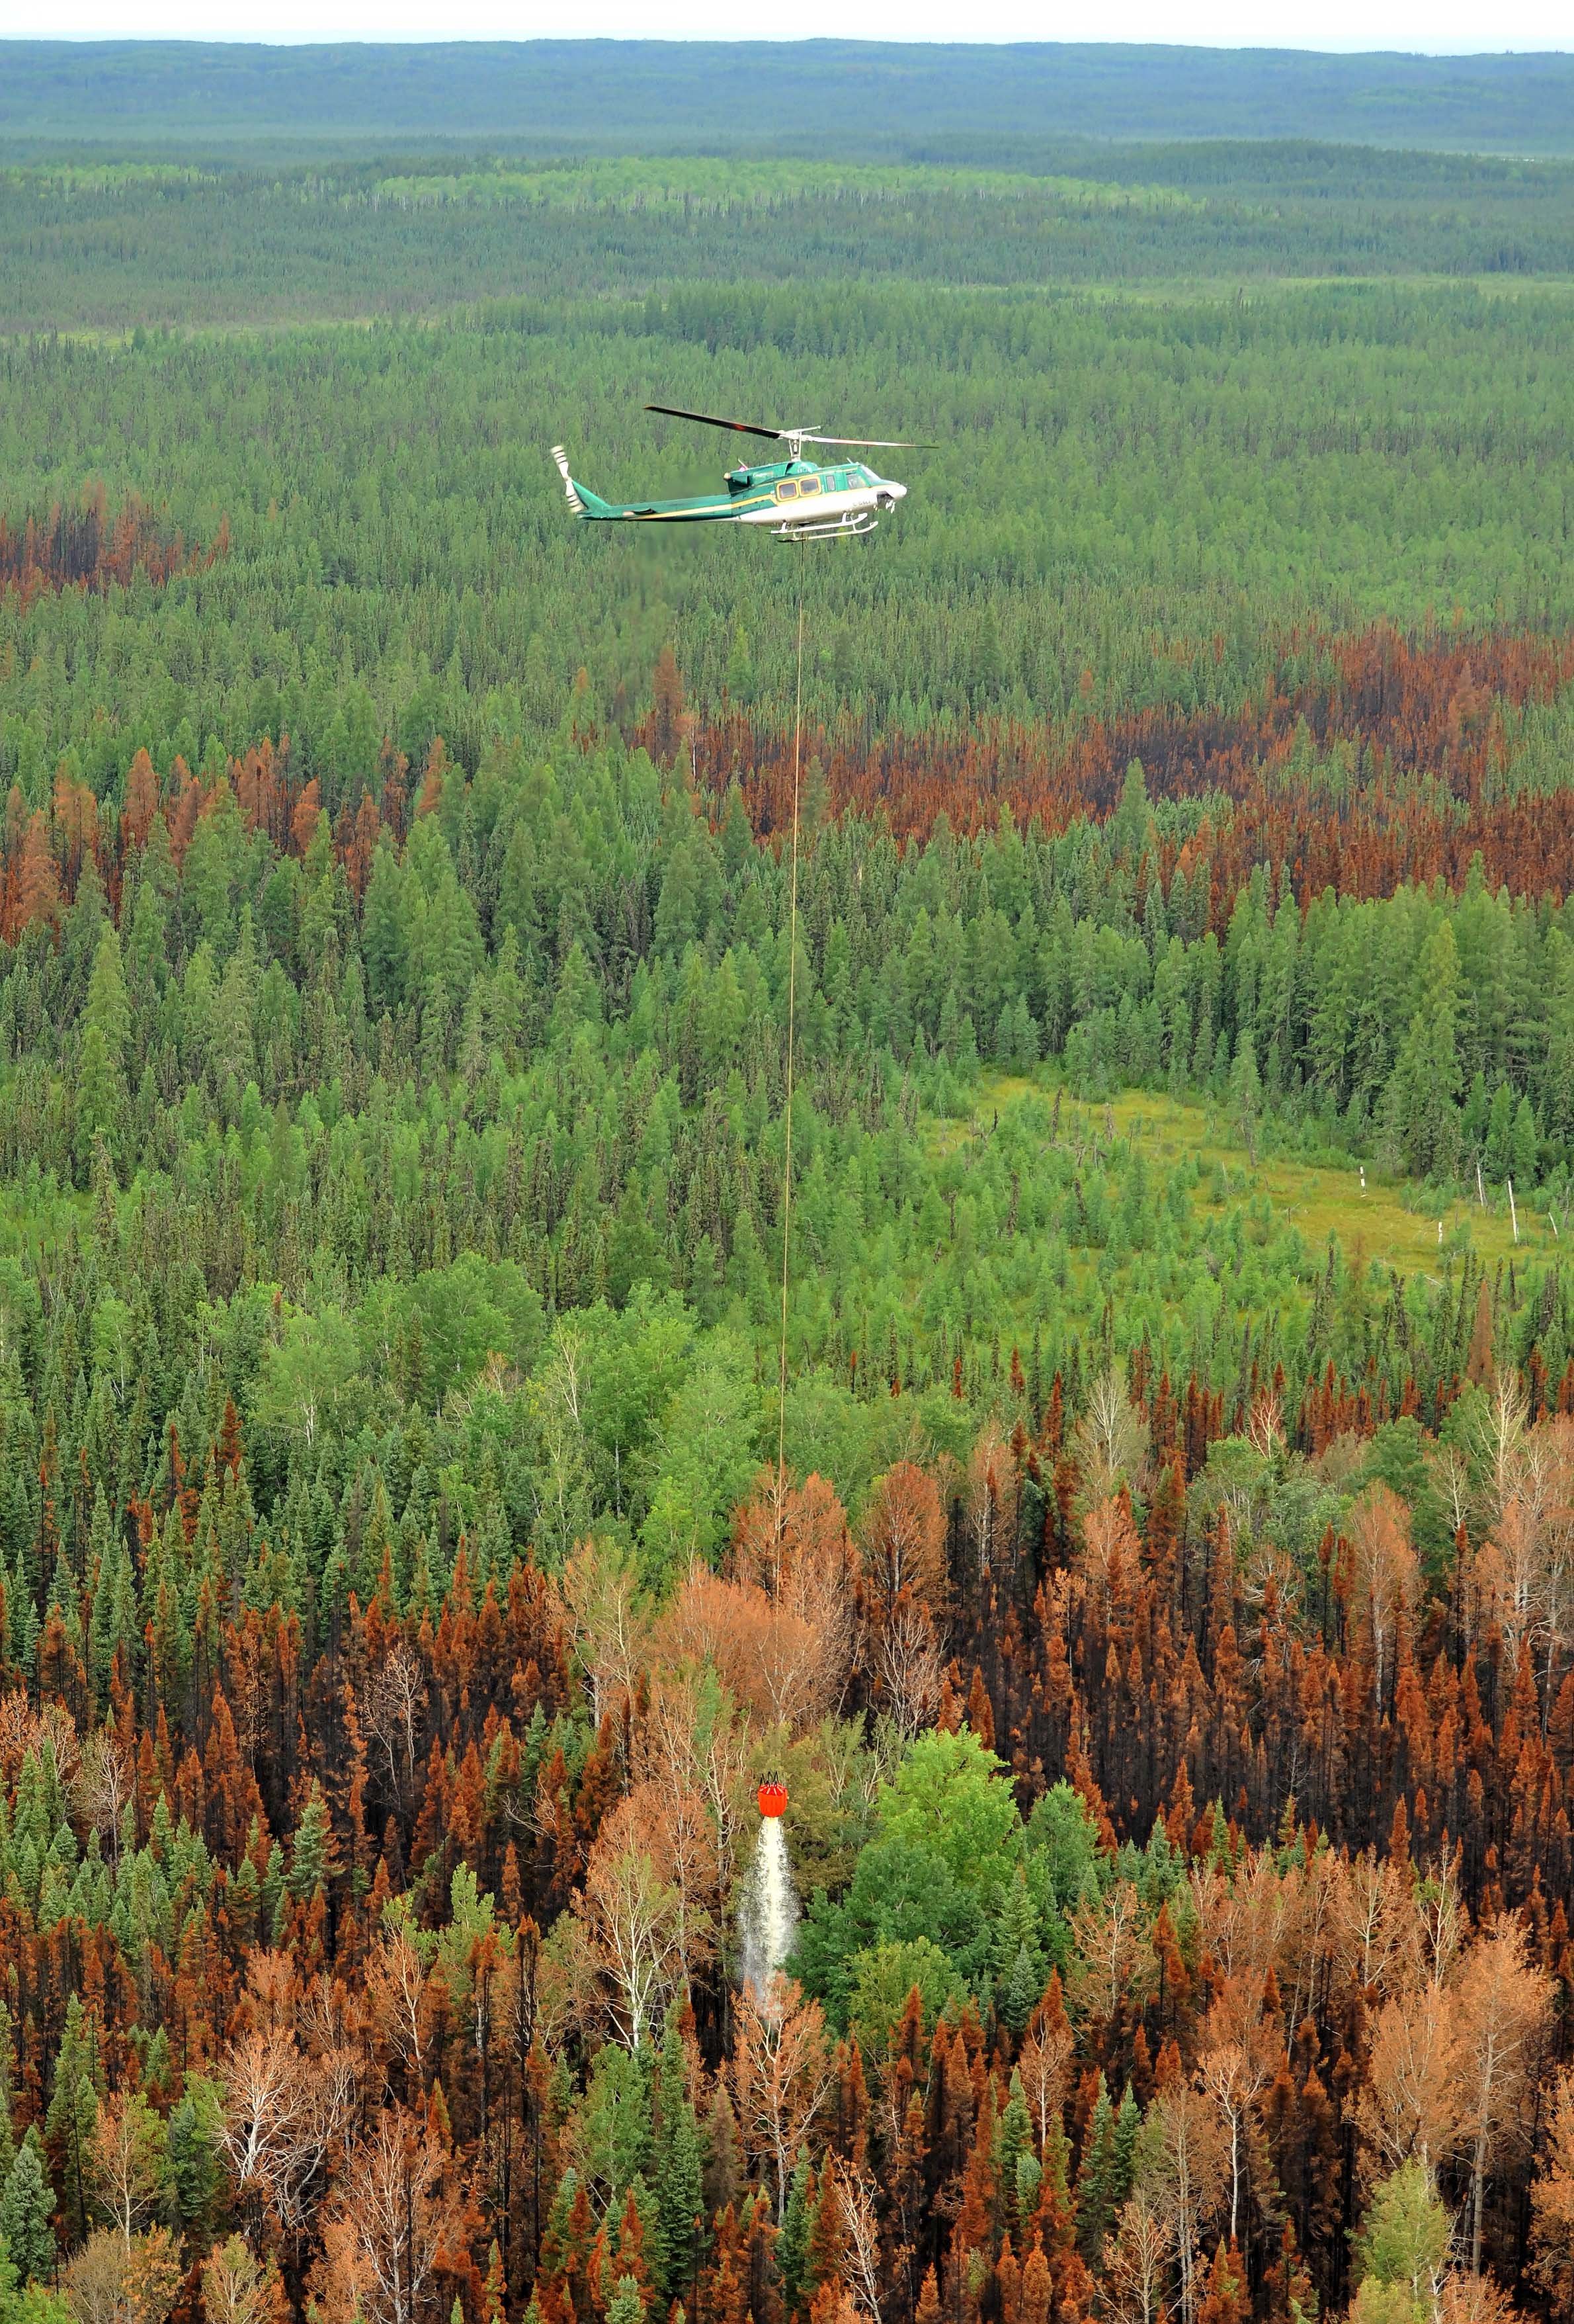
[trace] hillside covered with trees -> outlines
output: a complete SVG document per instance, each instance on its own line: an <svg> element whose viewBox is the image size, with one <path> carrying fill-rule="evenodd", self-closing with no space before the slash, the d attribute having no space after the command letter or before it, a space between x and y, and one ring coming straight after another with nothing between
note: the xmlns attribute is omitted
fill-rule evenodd
<svg viewBox="0 0 1574 2324"><path fill-rule="evenodd" d="M358 149L339 124L322 166L48 155L0 189L0 2324L1432 2324L1563 2323L1574 2303L1574 714L1568 175L1559 165L1266 144L892 161ZM714 447L643 415L653 400L924 438L891 460L912 491L872 540L817 549L575 530L543 447L562 436L598 489L714 479ZM766 1775L780 1779L797 1922L775 1975L746 1977L742 1937ZM806 641L801 749L790 711L800 588Z"/></svg>
<svg viewBox="0 0 1574 2324"><path fill-rule="evenodd" d="M1306 139L1523 155L1570 152L1569 102L1574 68L1562 52L1476 56L1360 55L1089 43L897 44L854 41L566 40L267 46L244 42L6 41L0 119L10 134L42 144L259 147L340 152L418 140L469 149L498 139L535 151L874 150L883 158L999 160L1057 136Z"/></svg>

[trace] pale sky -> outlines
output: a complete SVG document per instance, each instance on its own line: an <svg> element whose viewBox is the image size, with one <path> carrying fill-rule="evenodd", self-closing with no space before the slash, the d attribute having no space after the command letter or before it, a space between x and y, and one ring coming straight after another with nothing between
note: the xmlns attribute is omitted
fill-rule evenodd
<svg viewBox="0 0 1574 2324"><path fill-rule="evenodd" d="M1118 41L1230 47L1292 47L1337 51L1396 50L1439 54L1563 49L1574 44L1574 0L795 0L780 14L740 10L735 0L230 0L216 12L209 0L0 0L0 36L67 38L178 38L272 42L482 40L578 37L706 39L833 37L909 41Z"/></svg>

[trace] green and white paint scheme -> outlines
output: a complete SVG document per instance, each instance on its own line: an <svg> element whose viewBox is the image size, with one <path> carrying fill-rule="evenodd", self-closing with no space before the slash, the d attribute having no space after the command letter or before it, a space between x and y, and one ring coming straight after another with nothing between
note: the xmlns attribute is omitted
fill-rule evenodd
<svg viewBox="0 0 1574 2324"><path fill-rule="evenodd" d="M852 448L911 448L883 439L832 438L803 429L771 429L667 407L647 406L648 410L781 442L788 452L787 459L726 471L724 493L696 498L617 504L603 500L571 475L564 447L552 447L569 505L576 516L589 521L677 522L726 522L765 527L778 539L800 540L867 533L907 494L907 485L881 476L860 460L823 466L801 456L805 444Z"/></svg>

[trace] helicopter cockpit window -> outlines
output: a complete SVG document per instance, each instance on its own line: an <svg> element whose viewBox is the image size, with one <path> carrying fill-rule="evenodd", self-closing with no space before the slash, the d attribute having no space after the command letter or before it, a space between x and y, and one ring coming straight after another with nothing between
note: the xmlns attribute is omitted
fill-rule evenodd
<svg viewBox="0 0 1574 2324"><path fill-rule="evenodd" d="M779 503L797 498L799 487L796 480L787 479L778 483L776 495Z"/></svg>

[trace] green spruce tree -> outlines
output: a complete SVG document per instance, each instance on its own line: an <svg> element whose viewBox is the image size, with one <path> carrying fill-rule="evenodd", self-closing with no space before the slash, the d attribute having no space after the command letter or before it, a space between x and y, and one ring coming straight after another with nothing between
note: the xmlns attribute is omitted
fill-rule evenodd
<svg viewBox="0 0 1574 2324"><path fill-rule="evenodd" d="M55 2068L53 2089L45 2120L45 2132L62 2174L62 2210L74 2241L84 2241L87 2231L91 2143L97 2116L96 2023L74 1992L69 1998Z"/></svg>
<svg viewBox="0 0 1574 2324"><path fill-rule="evenodd" d="M657 2218L657 2248L652 2273L665 2301L675 2299L690 2281L699 2258L704 2229L703 2158L699 2128L689 2095L686 2052L679 2024L683 2003L677 1998L667 2009L656 2072L652 2167Z"/></svg>
<svg viewBox="0 0 1574 2324"><path fill-rule="evenodd" d="M0 2229L20 2282L46 2282L53 2276L57 2261L57 2249L51 2220L57 2201L48 2173L42 2146L35 2126L30 2128L15 2157L0 2196Z"/></svg>

